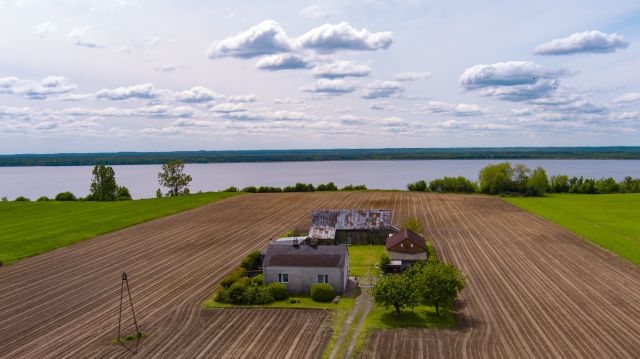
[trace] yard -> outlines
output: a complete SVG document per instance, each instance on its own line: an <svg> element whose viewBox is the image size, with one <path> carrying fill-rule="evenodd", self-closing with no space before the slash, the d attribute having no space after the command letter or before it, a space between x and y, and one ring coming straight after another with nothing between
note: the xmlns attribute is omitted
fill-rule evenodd
<svg viewBox="0 0 640 359"><path fill-rule="evenodd" d="M351 245L348 247L349 253L349 275L360 277L377 276L381 273L378 267L377 269L377 264L379 263L381 254L386 252L385 245Z"/></svg>
<svg viewBox="0 0 640 359"><path fill-rule="evenodd" d="M67 245L136 224L176 213L235 195L234 193L216 193L212 192L178 197L168 197L157 199L147 199L127 201L99 202L71 201L67 202L53 201L31 202L0 202L0 260L5 264Z"/></svg>
<svg viewBox="0 0 640 359"><path fill-rule="evenodd" d="M606 194L598 195L558 194L541 197L505 198L508 202L560 225L588 240L640 266L640 225L638 225L640 216L640 194Z"/></svg>

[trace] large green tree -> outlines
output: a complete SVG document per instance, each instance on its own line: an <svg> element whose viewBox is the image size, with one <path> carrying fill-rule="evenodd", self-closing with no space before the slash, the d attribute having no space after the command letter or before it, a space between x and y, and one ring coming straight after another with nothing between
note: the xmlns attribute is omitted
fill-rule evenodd
<svg viewBox="0 0 640 359"><path fill-rule="evenodd" d="M410 281L415 282L416 294L421 301L428 305L435 306L438 315L440 307L448 306L452 305L454 300L465 285L465 279L458 269L452 265L433 260L419 262L406 274Z"/></svg>
<svg viewBox="0 0 640 359"><path fill-rule="evenodd" d="M534 169L531 175L527 181L526 195L535 196L541 196L545 194L547 190L550 186L547 174L544 168L538 167Z"/></svg>
<svg viewBox="0 0 640 359"><path fill-rule="evenodd" d="M376 304L382 305L386 307L393 306L395 309L397 317L398 315L399 317L401 308L406 307L412 308L418 304L419 298L416 292L416 288L410 278L404 275L389 275L379 279L374 287L370 290L373 300Z"/></svg>
<svg viewBox="0 0 640 359"><path fill-rule="evenodd" d="M162 171L158 175L159 184L168 188L167 196L177 196L189 194L189 184L192 180L192 177L184 172L184 162L178 160L174 160L162 165Z"/></svg>
<svg viewBox="0 0 640 359"><path fill-rule="evenodd" d="M496 164L488 165L481 169L479 174L480 190L481 192L491 194L497 194L507 192L513 190L513 181L512 179L514 171L510 163L506 162Z"/></svg>
<svg viewBox="0 0 640 359"><path fill-rule="evenodd" d="M116 197L117 186L115 177L115 173L112 167L101 165L96 165L92 171L92 176L89 199L97 201L114 201Z"/></svg>

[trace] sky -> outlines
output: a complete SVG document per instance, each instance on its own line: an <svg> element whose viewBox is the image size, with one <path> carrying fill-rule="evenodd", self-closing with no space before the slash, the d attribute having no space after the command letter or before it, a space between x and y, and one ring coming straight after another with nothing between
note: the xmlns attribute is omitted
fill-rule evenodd
<svg viewBox="0 0 640 359"><path fill-rule="evenodd" d="M640 2L621 0L599 1L400 1L280 1L0 0L0 154L28 153L331 148L559 146L585 146L640 145Z"/></svg>

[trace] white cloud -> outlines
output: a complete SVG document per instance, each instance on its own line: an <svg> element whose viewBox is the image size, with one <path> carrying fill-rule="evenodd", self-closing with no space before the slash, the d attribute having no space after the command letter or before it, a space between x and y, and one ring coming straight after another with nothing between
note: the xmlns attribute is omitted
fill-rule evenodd
<svg viewBox="0 0 640 359"><path fill-rule="evenodd" d="M83 47L92 48L102 48L106 47L106 45L94 40L89 38L89 34L92 32L92 28L89 26L85 26L83 27L75 27L69 32L67 36L74 41L74 45Z"/></svg>
<svg viewBox="0 0 640 359"><path fill-rule="evenodd" d="M383 81L377 80L366 86L363 98L370 99L383 98L390 97L396 95L400 93L404 90L401 84L395 81Z"/></svg>
<svg viewBox="0 0 640 359"><path fill-rule="evenodd" d="M286 98L278 98L274 99L274 103L279 104L300 104L304 103L304 101L296 98L288 97L284 97Z"/></svg>
<svg viewBox="0 0 640 359"><path fill-rule="evenodd" d="M57 27L50 21L46 21L46 22L40 24L36 26L35 30L35 34L42 38L43 37L50 33L57 31Z"/></svg>
<svg viewBox="0 0 640 359"><path fill-rule="evenodd" d="M282 28L276 21L270 20L266 20L245 31L221 41L212 43L208 51L209 58L227 57L250 58L271 54L285 52L289 52L291 48L290 40Z"/></svg>
<svg viewBox="0 0 640 359"><path fill-rule="evenodd" d="M331 63L317 66L313 69L312 73L315 77L331 79L349 77L368 77L372 70L368 65L355 64L355 63L348 61L339 61Z"/></svg>
<svg viewBox="0 0 640 359"><path fill-rule="evenodd" d="M189 119L179 119L175 121L174 121L172 125L172 126L179 127L209 127L213 125L214 124L210 121L201 120Z"/></svg>
<svg viewBox="0 0 640 359"><path fill-rule="evenodd" d="M315 50L321 52L334 52L338 50L350 50L371 51L388 48L392 43L393 33L388 31L376 32L370 32L366 29L358 30L354 28L347 22L342 22L338 24L325 24L313 29L296 39L296 44L301 47Z"/></svg>
<svg viewBox="0 0 640 359"><path fill-rule="evenodd" d="M555 39L549 42L539 45L533 52L538 55L568 55L582 53L607 53L614 52L619 49L624 49L628 47L628 43L623 36L614 33L608 34L598 31L592 31L578 32L564 38Z"/></svg>
<svg viewBox="0 0 640 359"><path fill-rule="evenodd" d="M461 117L479 115L486 111L479 106L474 104L467 104L463 103L457 104L452 104L444 102L438 101L431 101L417 106L418 112L433 113L449 115Z"/></svg>
<svg viewBox="0 0 640 359"><path fill-rule="evenodd" d="M301 88L304 91L313 93L317 93L337 95L353 92L356 88L355 83L348 82L342 79L320 79L314 84L309 86L305 86Z"/></svg>
<svg viewBox="0 0 640 359"><path fill-rule="evenodd" d="M174 96L175 100L188 103L199 103L208 102L219 99L222 99L224 96L213 91L207 88L200 86L196 86L191 89L175 93Z"/></svg>
<svg viewBox="0 0 640 359"><path fill-rule="evenodd" d="M171 64L166 64L168 65L165 65L155 68L156 71L161 72L173 72L184 68L184 66L180 66Z"/></svg>
<svg viewBox="0 0 640 359"><path fill-rule="evenodd" d="M308 68L310 65L305 59L297 55L286 53L284 54L277 54L265 56L259 58L256 64L256 68L263 70L274 71L280 70L284 70L301 69Z"/></svg>
<svg viewBox="0 0 640 359"><path fill-rule="evenodd" d="M142 84L125 87L120 87L113 89L103 89L96 92L96 99L113 100L143 99L152 99L156 97L157 93L154 88L153 84L148 83L146 84Z"/></svg>
<svg viewBox="0 0 640 359"><path fill-rule="evenodd" d="M394 111L397 109L395 105L393 105L386 101L375 101L370 103L368 107L371 109L376 110Z"/></svg>
<svg viewBox="0 0 640 359"><path fill-rule="evenodd" d="M11 94L26 97L32 99L45 99L51 95L55 95L66 94L76 90L77 86L69 83L69 81L66 77L60 76L48 76L39 81L28 80L15 77L8 77L0 78L0 93Z"/></svg>
<svg viewBox="0 0 640 359"><path fill-rule="evenodd" d="M568 74L567 70L548 69L534 63L526 61L510 61L490 65L480 64L466 69L460 77L460 83L467 90L479 90L481 95L498 97L510 101L523 101L548 96L559 87L559 83L558 78Z"/></svg>
<svg viewBox="0 0 640 359"><path fill-rule="evenodd" d="M615 103L621 104L628 103L640 102L640 93L635 92L637 93L626 93L620 96L613 100L614 104Z"/></svg>
<svg viewBox="0 0 640 359"><path fill-rule="evenodd" d="M56 113L60 115L73 116L86 116L109 117L132 117L155 118L188 117L193 116L194 112L193 108L186 106L152 105L154 106L147 106L130 109L124 108L109 107L100 109L76 107L65 109Z"/></svg>
<svg viewBox="0 0 640 359"><path fill-rule="evenodd" d="M418 80L429 79L433 76L431 72L402 72L394 75L394 80L397 81L414 81Z"/></svg>
<svg viewBox="0 0 640 359"><path fill-rule="evenodd" d="M308 121L313 118L305 113L293 111L279 111L259 110L257 111L233 112L224 114L225 118L242 121Z"/></svg>
<svg viewBox="0 0 640 359"><path fill-rule="evenodd" d="M209 109L214 112L227 113L244 111L246 110L245 106L241 103L222 103L214 106Z"/></svg>
<svg viewBox="0 0 640 359"><path fill-rule="evenodd" d="M252 94L240 95L226 96L226 100L233 103L244 103L255 102L259 99L258 98L255 94L251 93Z"/></svg>

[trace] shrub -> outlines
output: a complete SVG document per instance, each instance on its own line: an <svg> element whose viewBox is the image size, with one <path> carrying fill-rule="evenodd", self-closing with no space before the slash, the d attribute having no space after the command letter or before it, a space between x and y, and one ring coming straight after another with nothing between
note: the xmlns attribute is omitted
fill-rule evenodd
<svg viewBox="0 0 640 359"><path fill-rule="evenodd" d="M243 187L241 191L243 192L252 193L256 193L257 191L256 187L254 186L249 186L247 187Z"/></svg>
<svg viewBox="0 0 640 359"><path fill-rule="evenodd" d="M216 295L214 299L216 301L220 303L229 303L229 292L227 288L222 288Z"/></svg>
<svg viewBox="0 0 640 359"><path fill-rule="evenodd" d="M66 192L62 192L56 195L55 200L58 201L75 201L77 200L74 194L68 191Z"/></svg>
<svg viewBox="0 0 640 359"><path fill-rule="evenodd" d="M289 295L287 286L285 284L277 282L273 282L268 285L268 288L270 292L274 299L275 300L283 300L287 299Z"/></svg>
<svg viewBox="0 0 640 359"><path fill-rule="evenodd" d="M31 200L28 198L23 196L19 196L13 201L20 202L28 202Z"/></svg>
<svg viewBox="0 0 640 359"><path fill-rule="evenodd" d="M428 191L427 183L423 180L416 181L418 182L408 184L407 187L409 191L417 191L424 192Z"/></svg>
<svg viewBox="0 0 640 359"><path fill-rule="evenodd" d="M262 263L262 260L260 251L256 251L252 252L246 257L241 261L240 267L241 267L247 270L255 270L261 267Z"/></svg>
<svg viewBox="0 0 640 359"><path fill-rule="evenodd" d="M340 190L345 191L362 191L367 190L367 186L365 185L347 185Z"/></svg>
<svg viewBox="0 0 640 359"><path fill-rule="evenodd" d="M237 187L233 186L227 188L223 190L221 191L223 192L237 192L240 190Z"/></svg>
<svg viewBox="0 0 640 359"><path fill-rule="evenodd" d="M228 288L245 275L246 275L246 269L241 267L237 268L221 281L221 286L225 288Z"/></svg>
<svg viewBox="0 0 640 359"><path fill-rule="evenodd" d="M263 286L249 286L244 290L243 295L243 304L255 304L259 305L271 303L275 300L268 288Z"/></svg>
<svg viewBox="0 0 640 359"><path fill-rule="evenodd" d="M122 186L118 186L116 192L116 200L120 201L125 200L130 200L133 198L132 197L127 187Z"/></svg>
<svg viewBox="0 0 640 359"><path fill-rule="evenodd" d="M158 188L156 191L156 198L162 198L163 196L162 191Z"/></svg>
<svg viewBox="0 0 640 359"><path fill-rule="evenodd" d="M229 302L235 304L244 304L244 293L248 286L249 287L250 280L247 278L240 278L229 287L228 290Z"/></svg>
<svg viewBox="0 0 640 359"><path fill-rule="evenodd" d="M263 275L261 274L259 274L252 278L251 279L251 286L262 286L263 282Z"/></svg>
<svg viewBox="0 0 640 359"><path fill-rule="evenodd" d="M420 235L423 231L422 226L418 219L416 218L409 218L402 224L402 228L404 228L412 231Z"/></svg>
<svg viewBox="0 0 640 359"><path fill-rule="evenodd" d="M382 253L380 258L379 265L380 269L383 273L387 273L386 272L387 265L389 265L391 261L391 260L388 254L385 252L386 253Z"/></svg>
<svg viewBox="0 0 640 359"><path fill-rule="evenodd" d="M282 192L282 189L278 187L260 186L257 190L258 193L277 193Z"/></svg>
<svg viewBox="0 0 640 359"><path fill-rule="evenodd" d="M300 300L298 299L291 299L288 301L291 305L292 304L300 303Z"/></svg>
<svg viewBox="0 0 640 359"><path fill-rule="evenodd" d="M42 196L38 198L37 201L49 201L50 199L46 196Z"/></svg>
<svg viewBox="0 0 640 359"><path fill-rule="evenodd" d="M7 202L8 200L9 199L5 196L3 196L1 200L3 202Z"/></svg>
<svg viewBox="0 0 640 359"><path fill-rule="evenodd" d="M310 293L312 300L319 302L327 302L332 300L334 296L334 288L330 284L326 283L317 283L312 286Z"/></svg>

